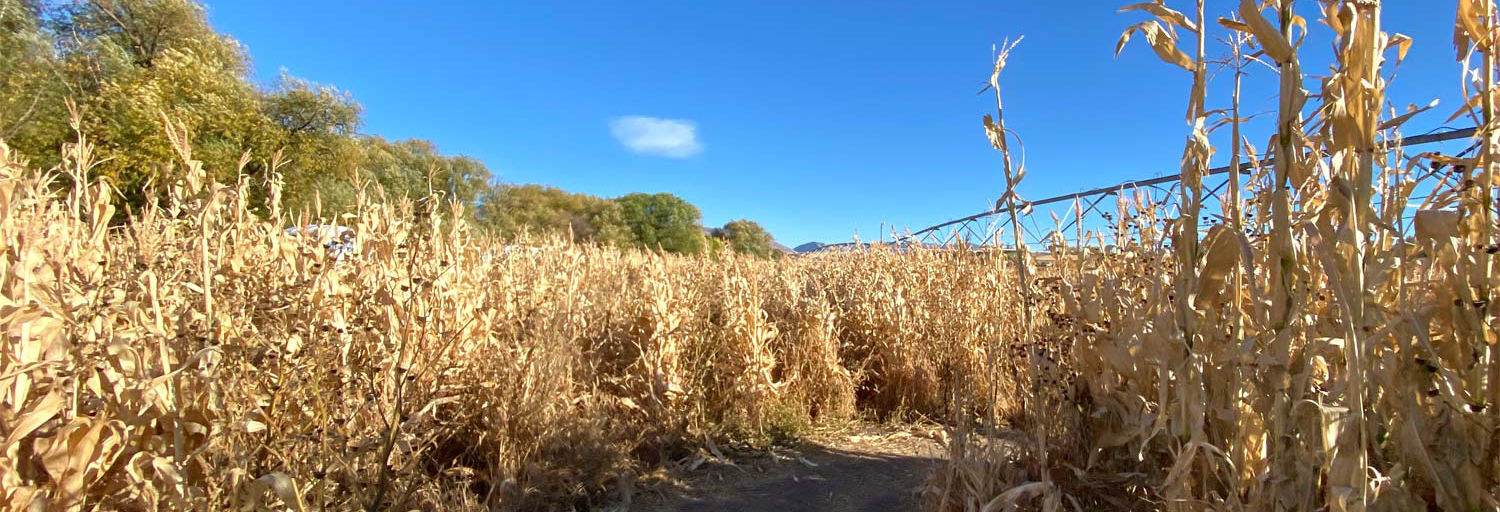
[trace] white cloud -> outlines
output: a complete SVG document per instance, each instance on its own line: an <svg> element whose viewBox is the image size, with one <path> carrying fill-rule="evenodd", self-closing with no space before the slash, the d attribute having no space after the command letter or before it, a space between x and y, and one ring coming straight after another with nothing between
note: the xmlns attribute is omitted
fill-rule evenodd
<svg viewBox="0 0 1500 512"><path fill-rule="evenodd" d="M687 158L702 152L703 146L696 138L696 124L690 120L674 119L666 119L644 116L623 116L610 121L610 132L621 144L631 151L639 154L675 158Z"/></svg>

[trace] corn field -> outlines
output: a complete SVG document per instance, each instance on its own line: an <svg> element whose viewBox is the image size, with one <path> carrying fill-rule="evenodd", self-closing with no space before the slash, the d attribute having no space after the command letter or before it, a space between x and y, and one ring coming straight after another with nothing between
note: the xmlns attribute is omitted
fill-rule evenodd
<svg viewBox="0 0 1500 512"><path fill-rule="evenodd" d="M1169 209L1141 194L1122 193L1104 228L1048 249L1060 264L1033 270L1022 251L1012 281L1029 300L999 343L1019 344L1025 405L1019 422L958 409L951 465L937 478L934 504L940 510L1500 510L1500 353L1495 188L1500 159L1495 2L1458 0L1455 40L1467 103L1456 115L1478 126L1473 156L1410 154L1382 143L1422 108L1398 113L1385 99L1387 80L1412 40L1382 31L1379 1L1316 2L1319 23L1335 37L1333 70L1309 93L1299 63L1301 36L1315 24L1296 14L1292 1L1242 1L1232 17L1205 21L1201 0L1195 12L1183 13L1158 2L1127 6L1150 16L1121 35L1121 49L1138 34L1164 62L1180 67L1191 76L1180 186ZM1241 133L1240 75L1252 58L1280 73L1276 133L1260 148ZM1205 41L1212 25L1228 34L1235 82L1230 110L1208 111ZM1231 169L1252 162L1249 176L1230 175L1228 198L1207 211L1204 181L1216 129L1232 130ZM998 111L984 123L1004 161L1010 201L1025 169L1012 169L997 80L1013 44L1000 53L992 80ZM1420 211L1407 220L1408 202L1425 192Z"/></svg>
<svg viewBox="0 0 1500 512"><path fill-rule="evenodd" d="M987 382L964 378L984 369L983 340L998 337L1009 299L999 269L984 254L943 251L854 253L777 262L725 254L699 258L581 246L544 239L509 247L475 233L445 201L387 202L376 189L361 197L358 212L338 220L356 233L354 254L341 255L285 224L308 225L317 213L272 211L265 220L246 207L253 191L279 201L280 181L213 183L184 144L178 143L180 181L161 185L151 208L127 215L114 210L110 184L89 180L90 146L83 137L65 149L63 169L29 170L22 158L0 144L0 231L9 243L0 264L0 322L8 339L0 363L1 510L570 510L617 502L631 483L655 478L725 444L760 446L814 425L863 417L887 419L942 418L959 382L995 397L1013 396L1007 380Z"/></svg>
<svg viewBox="0 0 1500 512"><path fill-rule="evenodd" d="M117 190L89 172L96 162L85 132L63 149L60 167L35 170L0 141L0 331L0 510L571 510L627 501L631 486L667 475L725 444L759 446L821 424L858 419L937 419L949 425L949 459L926 492L933 510L1500 510L1500 278L1495 189L1500 159L1500 23L1492 0L1458 0L1455 35L1467 103L1457 115L1479 126L1473 155L1411 154L1383 143L1422 108L1398 113L1385 100L1386 79L1412 40L1382 31L1377 1L1321 1L1322 23L1336 37L1334 69L1311 92L1304 89L1296 32L1309 26L1288 1L1243 0L1234 16L1213 21L1156 2L1126 7L1151 17L1125 31L1191 76L1179 194L1169 207L1139 194L1121 193L1103 228L1046 248L1044 267L1023 241L1018 215L1006 227L1014 250L861 250L772 261L722 254L694 257L576 245L547 237L512 246L475 231L454 202L391 200L372 186L362 190L354 213L333 220L354 232L352 254L324 250L328 235L284 230L325 221L317 211L282 212L275 155L265 176L217 184L194 158L183 129L166 121L177 155L174 183L156 183L141 211L116 212ZM1276 133L1260 145L1241 133L1239 75L1255 59L1280 73ZM997 109L983 124L1004 168L1002 204L1021 211L1024 167L1013 161L998 80L1013 45L1006 45L990 76ZM1206 43L1211 24L1228 35L1236 68L1232 109L1208 110ZM1213 130L1232 130L1231 164L1251 163L1212 212L1203 192ZM270 212L252 211L251 196L269 198ZM1427 198L1412 218L1407 204L1420 193Z"/></svg>

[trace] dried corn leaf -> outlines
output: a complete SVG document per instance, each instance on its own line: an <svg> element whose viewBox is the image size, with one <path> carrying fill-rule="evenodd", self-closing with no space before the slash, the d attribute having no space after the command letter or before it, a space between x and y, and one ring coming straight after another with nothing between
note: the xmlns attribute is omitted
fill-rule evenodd
<svg viewBox="0 0 1500 512"><path fill-rule="evenodd" d="M1153 2L1146 2L1128 5L1119 9L1118 12L1123 13L1137 10L1148 12L1156 16L1165 22L1190 31L1197 32L1198 27L1181 12L1167 8L1163 0L1156 0Z"/></svg>
<svg viewBox="0 0 1500 512"><path fill-rule="evenodd" d="M1196 67L1193 59L1177 47L1175 38L1156 21L1147 21L1128 27L1120 36L1115 51L1115 56L1119 54L1135 32L1141 32L1153 50L1163 61L1189 71L1193 71Z"/></svg>
<svg viewBox="0 0 1500 512"><path fill-rule="evenodd" d="M1254 0L1241 0L1239 12L1250 32L1269 57L1279 64L1289 63L1293 57L1293 50L1290 42L1261 15L1260 8Z"/></svg>

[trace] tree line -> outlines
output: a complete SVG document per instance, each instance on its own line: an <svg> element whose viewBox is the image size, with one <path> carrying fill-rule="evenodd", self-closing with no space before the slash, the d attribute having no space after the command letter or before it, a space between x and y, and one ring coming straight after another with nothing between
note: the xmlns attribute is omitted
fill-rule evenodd
<svg viewBox="0 0 1500 512"><path fill-rule="evenodd" d="M389 197L419 199L438 197L461 202L476 225L497 236L514 237L524 233L571 234L577 241L696 254L721 248L765 256L775 255L769 234L755 222L740 219L713 230L703 229L699 209L673 194L631 194L610 200L539 185L499 185L482 162L471 157L442 154L434 143L421 139L391 140L360 132L362 108L348 92L283 73L266 87L251 81L246 47L209 25L204 7L195 0L0 0L0 125L0 138L40 169L58 164L60 145L78 138L69 122L76 110L82 131L95 146L98 163L91 171L120 190L121 207L136 209L146 202L150 186L169 181L174 153L163 124L168 120L187 128L194 155L221 182L243 175L262 180L274 169L284 182L282 209L292 211L319 210L325 219L353 209L360 183L378 184ZM265 212L264 196L251 201Z"/></svg>

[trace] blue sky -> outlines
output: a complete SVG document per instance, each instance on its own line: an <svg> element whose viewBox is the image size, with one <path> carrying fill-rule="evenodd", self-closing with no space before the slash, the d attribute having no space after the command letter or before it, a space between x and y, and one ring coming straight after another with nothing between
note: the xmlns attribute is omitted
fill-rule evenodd
<svg viewBox="0 0 1500 512"><path fill-rule="evenodd" d="M998 155L987 144L979 119L994 108L990 95L975 95L990 72L991 44L1025 35L1002 78L1008 124L1024 141L1028 174L1020 193L1034 199L1176 172L1184 134L1188 73L1159 61L1141 41L1133 41L1118 59L1112 55L1119 32L1145 15L1115 13L1123 1L747 2L701 1L460 2L207 0L211 23L249 47L255 79L269 84L281 70L349 91L365 108L364 133L431 139L446 153L479 157L503 183L539 183L606 197L638 192L672 192L698 205L709 227L743 217L760 222L785 244L878 237L882 228L913 229L987 209L1004 190ZM1407 125L1409 134L1439 127L1460 103L1459 68L1451 42L1452 2L1386 1L1385 28L1416 40L1389 93L1394 104L1443 102ZM1309 1L1303 3L1313 31L1303 51L1305 72L1324 74L1333 48ZM1257 68L1243 95L1247 112L1274 110L1275 75ZM1228 72L1216 80L1209 108L1227 108ZM1227 14L1239 2L1209 1L1209 17ZM1268 128L1253 124L1251 140L1262 146ZM1168 4L1189 11L1188 1Z"/></svg>

